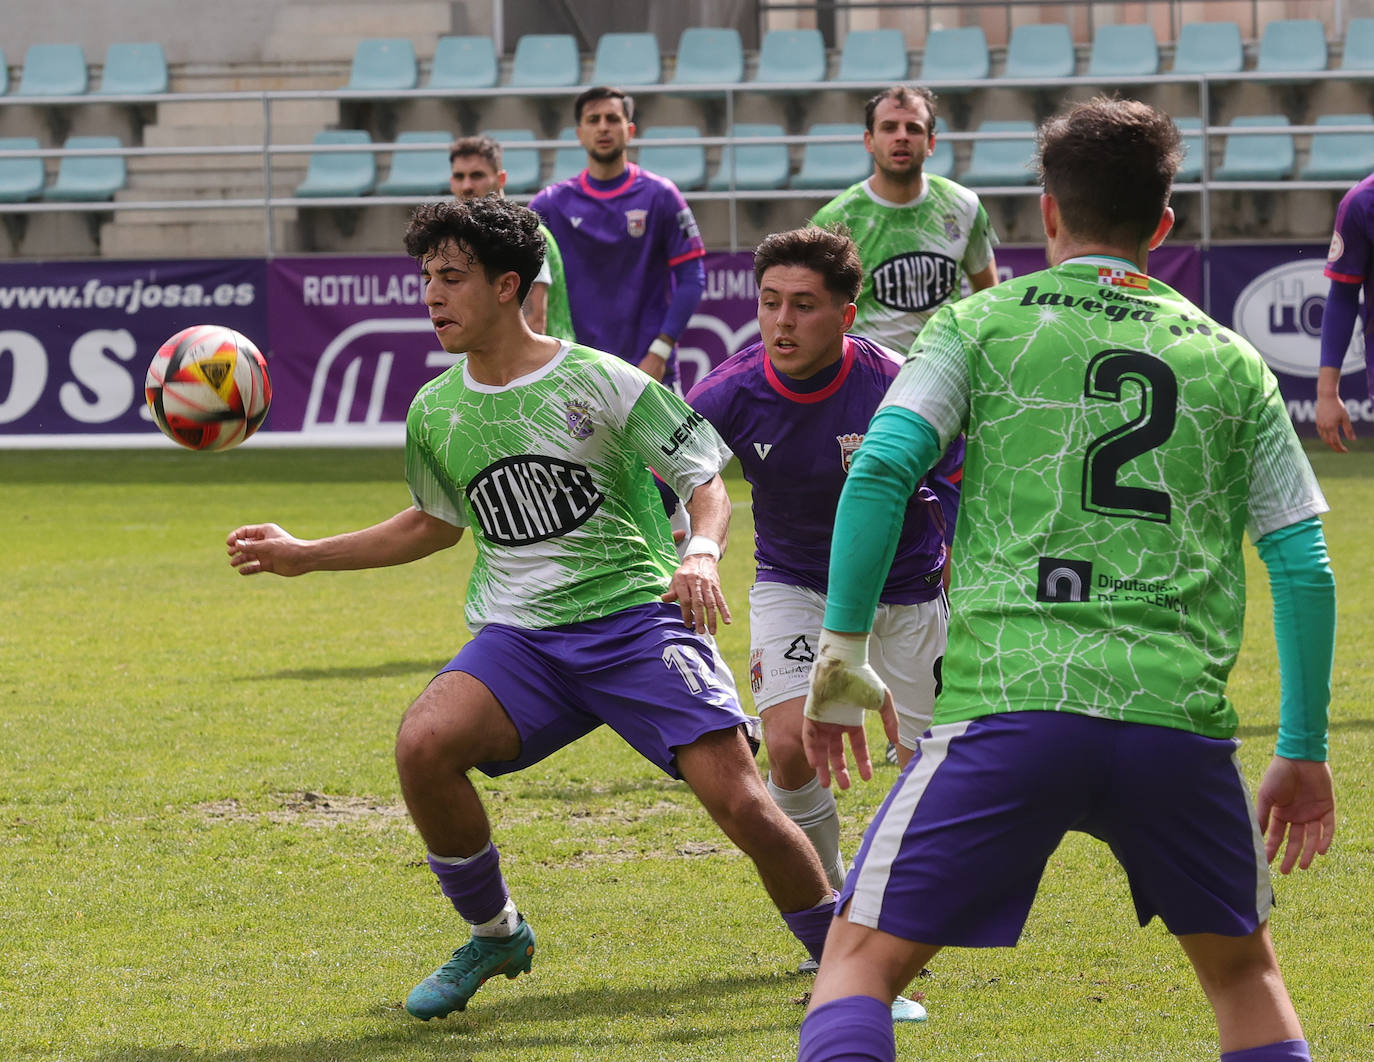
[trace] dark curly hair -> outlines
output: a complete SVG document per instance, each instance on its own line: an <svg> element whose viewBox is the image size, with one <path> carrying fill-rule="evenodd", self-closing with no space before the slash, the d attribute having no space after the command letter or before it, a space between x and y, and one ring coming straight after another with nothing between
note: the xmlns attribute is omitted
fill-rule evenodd
<svg viewBox="0 0 1374 1062"><path fill-rule="evenodd" d="M519 300L523 302L539 271L546 255L546 244L540 229L538 216L527 208L500 197L488 196L469 200L429 202L415 208L404 236L406 253L417 260L422 260L452 242L473 261L480 264L490 283L509 271L520 277Z"/></svg>
<svg viewBox="0 0 1374 1062"><path fill-rule="evenodd" d="M862 287L863 271L857 249L846 227L839 223L825 227L811 226L768 235L757 247L754 258L755 282L761 284L764 272L773 266L798 266L810 269L822 276L825 289L849 302L855 302Z"/></svg>

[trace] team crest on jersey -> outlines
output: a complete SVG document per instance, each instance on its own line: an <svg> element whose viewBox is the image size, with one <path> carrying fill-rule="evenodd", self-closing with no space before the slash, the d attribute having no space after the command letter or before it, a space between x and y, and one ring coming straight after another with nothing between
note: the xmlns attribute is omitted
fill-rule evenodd
<svg viewBox="0 0 1374 1062"><path fill-rule="evenodd" d="M1343 238L1338 231L1333 233L1332 239L1329 247L1327 259L1328 262L1334 262L1341 258L1344 252Z"/></svg>
<svg viewBox="0 0 1374 1062"><path fill-rule="evenodd" d="M843 469L847 474L850 469L853 456L864 439L864 433L846 433L836 437L839 444Z"/></svg>
<svg viewBox="0 0 1374 1062"><path fill-rule="evenodd" d="M947 239L951 241L955 241L959 239L962 234L958 219L954 214L946 214L943 220L944 231Z"/></svg>
<svg viewBox="0 0 1374 1062"><path fill-rule="evenodd" d="M647 229L647 209L632 209L625 212L628 234L632 237L643 237Z"/></svg>
<svg viewBox="0 0 1374 1062"><path fill-rule="evenodd" d="M1118 267L1098 267L1098 281L1099 285L1127 288L1137 290L1148 290L1148 277L1133 271Z"/></svg>
<svg viewBox="0 0 1374 1062"><path fill-rule="evenodd" d="M594 431L591 411L588 405L582 402L569 400L565 403L566 425L570 434L574 439L583 440L590 438Z"/></svg>
<svg viewBox="0 0 1374 1062"><path fill-rule="evenodd" d="M756 648L751 651L749 670L749 678L751 690L756 696L760 691L763 684L763 669L762 664L764 652L762 648Z"/></svg>

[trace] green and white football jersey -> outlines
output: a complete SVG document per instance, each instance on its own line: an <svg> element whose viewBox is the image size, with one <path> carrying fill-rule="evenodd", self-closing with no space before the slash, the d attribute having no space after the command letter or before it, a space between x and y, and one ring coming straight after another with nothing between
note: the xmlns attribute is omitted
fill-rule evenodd
<svg viewBox="0 0 1374 1062"><path fill-rule="evenodd" d="M899 351L907 351L926 321L945 302L959 298L964 276L987 268L998 240L975 192L942 177L926 174L923 194L909 204L896 204L878 197L871 189L871 179L856 184L821 208L812 219L816 226L844 222L857 246L865 272L853 331Z"/></svg>
<svg viewBox="0 0 1374 1062"><path fill-rule="evenodd" d="M413 401L407 417L406 477L417 508L473 532L478 550L466 601L466 621L474 633L489 622L538 629L602 617L626 608L659 600L679 562L651 467L683 498L720 471L731 454L711 425L673 393L621 359L587 347L566 344L548 365L501 388L480 384L467 374L466 357L424 387Z"/></svg>
<svg viewBox="0 0 1374 1062"><path fill-rule="evenodd" d="M1287 415L1275 378L1253 348L1163 284L1145 277L1119 259L1084 258L1013 280L941 309L927 326L884 401L914 411L935 427L943 443L966 430L967 450L953 560L949 640L936 724L1010 710L1066 710L1229 737L1237 721L1224 689L1241 641L1245 600L1242 540L1247 526L1252 539L1325 511L1327 507Z"/></svg>

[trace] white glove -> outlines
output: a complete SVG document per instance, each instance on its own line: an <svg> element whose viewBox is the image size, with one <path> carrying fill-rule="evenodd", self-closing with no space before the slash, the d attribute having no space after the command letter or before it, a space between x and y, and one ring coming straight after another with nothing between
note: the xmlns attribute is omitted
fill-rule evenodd
<svg viewBox="0 0 1374 1062"><path fill-rule="evenodd" d="M863 724L865 710L881 710L886 694L886 686L867 661L868 635L842 634L823 629L819 637L817 659L811 671L809 689L804 708L805 716L815 721L843 726L859 726Z"/></svg>

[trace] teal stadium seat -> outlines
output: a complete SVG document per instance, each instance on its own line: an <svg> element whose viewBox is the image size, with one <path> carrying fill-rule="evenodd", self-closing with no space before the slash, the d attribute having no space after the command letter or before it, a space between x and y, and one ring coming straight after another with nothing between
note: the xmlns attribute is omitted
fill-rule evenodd
<svg viewBox="0 0 1374 1062"><path fill-rule="evenodd" d="M35 156L26 158L0 158L0 202L13 203L23 202L39 198L42 194L45 180L42 158ZM0 151L40 150L39 140L32 137L0 137Z"/></svg>
<svg viewBox="0 0 1374 1062"><path fill-rule="evenodd" d="M1175 124L1180 130L1184 156L1175 177L1175 183L1195 183L1201 181L1203 176L1204 150L1204 140L1202 134L1203 123L1200 117L1183 116L1174 118Z"/></svg>
<svg viewBox="0 0 1374 1062"><path fill-rule="evenodd" d="M790 183L794 189L844 189L868 177L872 171L872 160L863 143L864 128L861 124L843 123L815 123L808 130L808 136L846 136L846 142L809 143L804 146L800 168Z"/></svg>
<svg viewBox="0 0 1374 1062"><path fill-rule="evenodd" d="M295 191L297 197L352 197L366 195L372 191L376 180L376 168L375 155L370 152L314 153L310 155L305 178ZM355 145L371 144L371 136L364 130L324 130L315 135L313 142L316 146Z"/></svg>
<svg viewBox="0 0 1374 1062"><path fill-rule="evenodd" d="M46 190L45 199L61 201L109 201L126 183L126 165L123 155L66 157L61 159L55 183ZM117 136L78 136L69 136L64 143L65 149L82 150L121 148L122 144Z"/></svg>
<svg viewBox="0 0 1374 1062"><path fill-rule="evenodd" d="M155 41L117 42L109 44L105 55L100 85L95 93L106 95L148 95L165 94L169 88L169 74L163 45Z"/></svg>
<svg viewBox="0 0 1374 1062"><path fill-rule="evenodd" d="M1224 74L1241 72L1244 67L1244 52L1239 26L1231 21L1185 23L1181 28L1176 42L1172 72L1180 74Z"/></svg>
<svg viewBox="0 0 1374 1062"><path fill-rule="evenodd" d="M744 78L744 62L742 42L738 31L732 28L689 27L681 33L671 84L681 86L721 83L738 83Z"/></svg>
<svg viewBox="0 0 1374 1062"><path fill-rule="evenodd" d="M1325 31L1322 22L1316 19L1288 19L1269 22L1262 33L1257 55L1256 71L1270 73L1309 73L1323 71L1327 68L1328 57Z"/></svg>
<svg viewBox="0 0 1374 1062"><path fill-rule="evenodd" d="M909 60L904 36L901 30L893 28L867 30L852 30L846 35L835 80L842 82L899 82L907 79L909 72Z"/></svg>
<svg viewBox="0 0 1374 1062"><path fill-rule="evenodd" d="M1343 45L1340 69L1352 71L1367 71L1374 70L1374 18L1356 18L1349 21Z"/></svg>
<svg viewBox="0 0 1374 1062"><path fill-rule="evenodd" d="M955 152L951 142L942 137L948 130L948 125L942 117L937 116L935 121L936 141L933 152L925 161L923 167L925 172L952 179L955 167Z"/></svg>
<svg viewBox="0 0 1374 1062"><path fill-rule="evenodd" d="M586 168L587 162L586 152L577 140L575 127L563 127L559 132L557 139L561 141L573 141L570 146L557 148L554 153L552 170L548 183L555 183L577 176Z"/></svg>
<svg viewBox="0 0 1374 1062"><path fill-rule="evenodd" d="M432 150L397 151L393 153L391 167L387 177L376 186L376 194L390 196L440 196L448 194L450 170L448 149L451 139L449 132L440 131L406 131L396 135L396 144L420 144L435 145Z"/></svg>
<svg viewBox="0 0 1374 1062"><path fill-rule="evenodd" d="M662 65L657 36L652 33L630 32L612 32L601 35L596 48L593 63L592 83L599 85L627 86L657 84L661 79Z"/></svg>
<svg viewBox="0 0 1374 1062"><path fill-rule="evenodd" d="M1023 133L1024 137L992 140L986 139L975 139L969 165L960 178L963 184L973 186L1019 186L1033 184L1037 178L1029 165L1035 156L1034 127L1033 122L1018 120L989 120L981 123L977 130L981 133Z"/></svg>
<svg viewBox="0 0 1374 1062"><path fill-rule="evenodd" d="M1091 49L1087 73L1088 77L1120 77L1153 76L1159 73L1159 48L1153 27L1148 24L1127 24L1102 25L1096 31Z"/></svg>
<svg viewBox="0 0 1374 1062"><path fill-rule="evenodd" d="M429 88L451 90L484 89L496 86L499 75L498 58L491 38L484 36L442 36L437 42L427 84Z"/></svg>
<svg viewBox="0 0 1374 1062"><path fill-rule="evenodd" d="M381 92L414 89L418 84L418 65L413 44L408 38L363 38L356 47L346 88L355 91Z"/></svg>
<svg viewBox="0 0 1374 1062"><path fill-rule="evenodd" d="M566 34L527 34L518 39L512 62L510 85L514 87L565 87L579 85L581 78L581 62L575 38Z"/></svg>
<svg viewBox="0 0 1374 1062"><path fill-rule="evenodd" d="M705 149L700 145L660 145L653 142L660 139L682 139L702 136L701 131L693 126L670 126L654 126L636 137L639 143L638 162L641 167L669 179L682 190L697 190L704 186L706 178Z"/></svg>
<svg viewBox="0 0 1374 1062"><path fill-rule="evenodd" d="M538 149L515 146L520 142L532 142L537 138L531 130L522 128L488 130L486 134L502 145L502 164L507 173L506 192L514 195L533 193L539 189L540 161Z"/></svg>
<svg viewBox="0 0 1374 1062"><path fill-rule="evenodd" d="M817 83L826 80L827 62L824 41L818 29L775 29L767 32L762 40L754 80L758 83L779 83L796 82Z"/></svg>
<svg viewBox="0 0 1374 1062"><path fill-rule="evenodd" d="M1361 180L1374 171L1374 117L1367 113L1347 114L1327 114L1316 117L1315 125L1357 125L1369 127L1369 132L1342 133L1330 132L1317 132L1312 135L1308 164L1299 172L1303 180L1335 180L1350 182Z"/></svg>
<svg viewBox="0 0 1374 1062"><path fill-rule="evenodd" d="M83 50L79 44L33 44L27 49L17 94L23 96L61 96L84 95L88 90L88 72Z"/></svg>
<svg viewBox="0 0 1374 1062"><path fill-rule="evenodd" d="M1222 160L1213 177L1219 181L1282 181L1291 175L1295 161L1295 148L1293 136L1283 131L1270 134L1242 135L1227 135ZM1283 115L1239 116L1230 123L1231 128L1266 126L1289 126L1289 120Z"/></svg>
<svg viewBox="0 0 1374 1062"><path fill-rule="evenodd" d="M928 35L922 61L920 80L924 83L932 81L984 81L990 76L990 55L985 32L978 26L932 30ZM939 92L944 94L954 90L942 87Z"/></svg>
<svg viewBox="0 0 1374 1062"><path fill-rule="evenodd" d="M8 66L3 49L0 49L0 95L5 95L8 91L8 83L9 79L8 72Z"/></svg>
<svg viewBox="0 0 1374 1062"><path fill-rule="evenodd" d="M1004 76L1010 78L1046 79L1073 77L1075 70L1075 56L1073 40L1068 25L1061 23L1043 23L1039 24L1023 24L1014 28L1008 45Z"/></svg>
<svg viewBox="0 0 1374 1062"><path fill-rule="evenodd" d="M745 190L771 190L785 187L790 173L790 164L787 144L737 144L725 146L722 150L720 164L708 183L708 189L714 191L728 190L731 185L731 166L735 167L733 175L735 189ZM781 137L785 135L783 127L775 123L740 123L733 126L729 135L737 138L760 137Z"/></svg>

